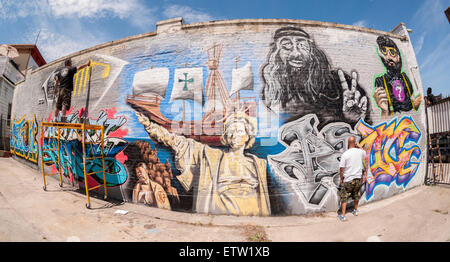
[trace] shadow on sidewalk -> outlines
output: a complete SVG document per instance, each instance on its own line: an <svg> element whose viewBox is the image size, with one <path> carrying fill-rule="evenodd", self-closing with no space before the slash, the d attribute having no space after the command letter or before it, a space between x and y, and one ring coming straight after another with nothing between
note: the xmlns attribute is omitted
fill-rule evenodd
<svg viewBox="0 0 450 262"><path fill-rule="evenodd" d="M100 192L90 192L89 194L90 200L94 199L99 200L106 203L98 207L92 207L92 202L91 205L88 209L94 210L98 210L111 208L125 204L125 201L118 200L113 198L104 198L104 194ZM66 185L66 187L62 187L51 189L50 190L47 186L44 191L48 193L59 193L59 192L63 193L72 192L77 194L86 196L86 192L85 188L74 185L68 184ZM87 204L86 202L86 206L87 208Z"/></svg>

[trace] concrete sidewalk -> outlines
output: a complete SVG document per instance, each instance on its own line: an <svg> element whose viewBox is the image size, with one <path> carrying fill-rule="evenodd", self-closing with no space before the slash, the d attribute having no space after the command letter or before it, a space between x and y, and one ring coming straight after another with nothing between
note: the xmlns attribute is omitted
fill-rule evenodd
<svg viewBox="0 0 450 262"><path fill-rule="evenodd" d="M406 192L387 199L362 206L358 217L348 214L348 222L340 222L335 212L326 213L309 216L269 217L251 217L219 216L174 212L128 203L113 203L91 198L91 209L85 209L86 196L69 185L60 188L56 179L48 178L47 192L42 189L43 184L40 172L18 162L11 158L0 158L0 242L29 241L49 241L53 242L78 241L93 241L97 242L110 241L219 242L258 241L262 240L295 242L305 241L450 241L450 187L439 186L433 187L425 186L417 187ZM119 210L126 210L127 214L115 214Z"/></svg>

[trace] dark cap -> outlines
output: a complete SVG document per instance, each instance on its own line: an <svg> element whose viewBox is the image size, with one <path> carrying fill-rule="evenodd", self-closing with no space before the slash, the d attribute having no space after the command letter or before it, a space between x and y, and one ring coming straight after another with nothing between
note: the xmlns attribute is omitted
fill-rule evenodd
<svg viewBox="0 0 450 262"><path fill-rule="evenodd" d="M399 50L394 41L389 38L385 36L379 36L376 41L379 47L383 46L395 48L397 50Z"/></svg>
<svg viewBox="0 0 450 262"><path fill-rule="evenodd" d="M280 38L280 37L289 36L299 36L304 37L309 39L311 37L305 31L297 27L284 27L277 30L274 35L274 39L276 40Z"/></svg>
<svg viewBox="0 0 450 262"><path fill-rule="evenodd" d="M64 65L67 66L72 62L71 59L72 58L69 58L64 61Z"/></svg>

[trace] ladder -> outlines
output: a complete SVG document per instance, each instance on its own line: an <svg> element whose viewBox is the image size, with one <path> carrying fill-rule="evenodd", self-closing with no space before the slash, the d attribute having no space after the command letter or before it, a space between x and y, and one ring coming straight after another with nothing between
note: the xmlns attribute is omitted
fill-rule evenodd
<svg viewBox="0 0 450 262"><path fill-rule="evenodd" d="M43 188L46 192L46 176L51 176L59 174L60 183L59 184L61 188L63 185L62 172L63 174L62 166L61 153L63 149L60 143L69 142L62 136L63 132L70 135L70 132L75 132L78 140L81 142L83 161L83 171L87 201L86 206L89 210L91 206L90 201L89 191L97 189L103 186L104 190L104 199L107 200L107 190L105 172L104 145L104 126L98 125L92 125L81 123L42 122L41 125L40 141L39 145L41 154L41 167L44 185ZM88 177L99 173L103 173L103 183L93 187L89 188ZM101 159L102 170L94 172L87 173L87 167L90 161L92 163L97 159ZM44 161L44 152L57 151L57 160ZM57 165L58 172L47 174L45 172L44 164L52 164ZM49 128L53 130L46 137L46 133ZM86 131L95 134L87 136ZM94 135L97 135L97 141L93 141ZM95 145L97 145L97 150L93 150ZM89 154L85 152L89 150ZM78 176L80 174L74 174Z"/></svg>

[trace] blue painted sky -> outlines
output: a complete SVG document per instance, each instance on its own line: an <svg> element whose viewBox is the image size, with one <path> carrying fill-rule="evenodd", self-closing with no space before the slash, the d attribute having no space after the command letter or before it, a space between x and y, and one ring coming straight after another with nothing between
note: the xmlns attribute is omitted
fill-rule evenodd
<svg viewBox="0 0 450 262"><path fill-rule="evenodd" d="M314 1L286 0L229 0L225 1L209 0L167 0L159 1L129 0L125 1L117 0L0 0L0 43L34 43L39 32L38 46L48 63L59 57L99 44L143 33L154 31L156 21L182 16L186 23L217 20L256 18L285 18L321 21L360 26L385 31L389 31L402 22L414 32L410 35L416 54L424 87L432 87L435 93L450 94L448 83L450 79L450 25L444 13L445 9L450 6L450 0L399 0L395 1L383 0L318 0Z"/></svg>

